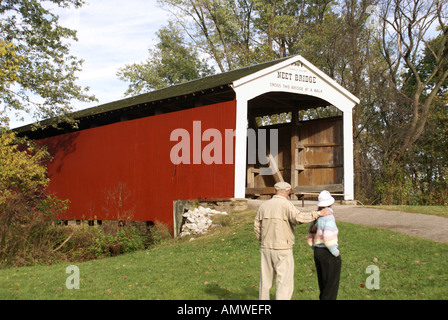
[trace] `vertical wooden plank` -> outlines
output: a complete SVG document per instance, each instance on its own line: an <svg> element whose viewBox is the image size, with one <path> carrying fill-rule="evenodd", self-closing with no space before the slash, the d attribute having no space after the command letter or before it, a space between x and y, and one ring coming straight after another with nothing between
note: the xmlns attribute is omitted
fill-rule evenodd
<svg viewBox="0 0 448 320"><path fill-rule="evenodd" d="M192 164L191 154L189 163L172 163L171 150L181 140L171 141L171 133L178 128L187 131L191 140L198 139L203 149L207 145L207 141L202 141L201 136L194 138L194 121L201 121L201 133L212 128L218 130L223 138L227 129L234 130L236 118L236 101L230 101L212 105L126 121L43 139L38 142L47 146L54 159L48 165L48 174L52 177L48 190L62 199L71 199L70 208L61 219L70 220L96 219L101 220L119 220L124 215L125 219L140 221L161 221L173 226L173 201L201 198L231 198L234 194L234 183L235 161L228 163ZM235 150L222 150L222 154ZM226 147L224 141L221 147Z"/></svg>
<svg viewBox="0 0 448 320"><path fill-rule="evenodd" d="M293 109L291 113L291 140L290 138L291 144L291 162L290 175L291 179L290 183L292 188L296 187L298 184L298 170L297 172L298 158L297 145L299 140L298 131L298 111Z"/></svg>
<svg viewBox="0 0 448 320"><path fill-rule="evenodd" d="M305 168L305 171L299 175L299 186L306 186L333 184L343 184L342 176L344 171L343 154L344 147L342 137L342 117L325 119L302 122L302 126L299 129L300 137L299 144L303 144L306 150L298 153ZM305 152L307 155L300 155Z"/></svg>

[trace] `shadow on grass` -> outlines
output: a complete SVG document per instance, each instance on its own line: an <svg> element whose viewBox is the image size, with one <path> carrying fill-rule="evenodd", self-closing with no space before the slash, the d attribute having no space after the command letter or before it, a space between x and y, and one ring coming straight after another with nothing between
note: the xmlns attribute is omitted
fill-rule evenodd
<svg viewBox="0 0 448 320"><path fill-rule="evenodd" d="M252 287L253 286L243 288L239 292L235 292L230 288L222 288L219 284L215 283L211 283L206 286L205 291L208 295L215 297L220 300L222 299L235 300L254 300L258 299L258 286Z"/></svg>

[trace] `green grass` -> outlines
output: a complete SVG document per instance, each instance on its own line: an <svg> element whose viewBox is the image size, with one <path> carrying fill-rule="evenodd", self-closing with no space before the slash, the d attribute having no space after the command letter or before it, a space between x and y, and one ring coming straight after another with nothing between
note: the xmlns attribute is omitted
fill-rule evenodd
<svg viewBox="0 0 448 320"><path fill-rule="evenodd" d="M191 241L187 239L168 241L149 250L136 252L110 258L79 263L74 263L80 270L80 289L66 289L65 282L69 274L65 273L66 267L73 263L66 262L53 265L16 268L0 270L0 299L153 299L176 300L184 299L219 300L223 299L258 300L258 286L260 258L259 247L254 235L252 222L256 211L246 211L227 216L226 226ZM446 299L448 295L448 245L376 228L338 222L342 268L339 298L348 300L373 299ZM311 252L306 243L307 224L296 228L296 244L294 248L295 264L295 289L292 299L318 299L317 277ZM366 288L366 268L370 265L377 265L380 271L380 290L370 290ZM270 294L274 298L274 288Z"/></svg>
<svg viewBox="0 0 448 320"><path fill-rule="evenodd" d="M373 206L372 208L382 209L394 211L399 211L411 213L417 213L433 215L439 216L443 217L448 218L448 206L416 206L396 205L392 205L388 206L384 205L382 206Z"/></svg>

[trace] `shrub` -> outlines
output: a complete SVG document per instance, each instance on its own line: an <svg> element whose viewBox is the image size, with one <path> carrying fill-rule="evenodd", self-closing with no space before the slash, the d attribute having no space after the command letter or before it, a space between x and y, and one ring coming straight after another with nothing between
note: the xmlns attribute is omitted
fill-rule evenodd
<svg viewBox="0 0 448 320"><path fill-rule="evenodd" d="M381 173L374 180L374 188L377 198L377 203L387 205L414 205L419 198L419 194L414 185L409 173L404 165L399 163L392 164L387 162L382 169Z"/></svg>
<svg viewBox="0 0 448 320"><path fill-rule="evenodd" d="M39 263L50 263L58 259L58 255L53 252L60 240L64 236L59 228L54 226L53 214L58 211L66 209L66 201L62 201L54 197L48 197L30 201L22 197L17 196L8 201L7 205L2 206L0 218L0 264L8 266L15 265L31 265Z"/></svg>
<svg viewBox="0 0 448 320"><path fill-rule="evenodd" d="M46 175L47 170L45 164L50 158L49 153L26 139L18 139L14 133L6 131L0 128L0 205L4 207L10 202L16 200L28 200L33 198L37 195L41 195L49 181Z"/></svg>
<svg viewBox="0 0 448 320"><path fill-rule="evenodd" d="M170 227L164 223L159 221L155 221L157 222L149 228L149 240L151 244L157 244L162 243L170 239L173 239L173 236Z"/></svg>
<svg viewBox="0 0 448 320"><path fill-rule="evenodd" d="M119 229L114 233L106 233L104 228L98 227L98 231L97 237L89 247L89 250L95 258L99 258L118 255L119 254L145 249L144 235L141 234L137 228L130 226L132 227L124 227Z"/></svg>
<svg viewBox="0 0 448 320"><path fill-rule="evenodd" d="M51 159L47 151L25 139L17 138L15 134L0 128L0 265L28 265L38 263L49 263L55 259L53 252L60 236L60 230L55 229L53 225L53 219L55 215L67 209L68 201L49 196L44 192L49 181L46 175L46 169L45 162Z"/></svg>

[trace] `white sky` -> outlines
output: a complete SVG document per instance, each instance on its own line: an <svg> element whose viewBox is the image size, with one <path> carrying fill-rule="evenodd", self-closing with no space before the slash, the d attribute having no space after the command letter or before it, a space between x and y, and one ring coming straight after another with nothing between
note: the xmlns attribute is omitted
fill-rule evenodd
<svg viewBox="0 0 448 320"><path fill-rule="evenodd" d="M154 46L157 41L156 32L163 26L167 25L169 17L169 12L164 10L159 7L156 0L87 0L85 5L78 9L58 9L52 11L60 17L59 25L77 30L78 41L72 44L70 54L84 60L82 72L77 74L79 78L77 84L83 87L90 86L90 93L95 95L99 101L91 103L72 102L76 110L84 109L124 98L124 94L129 84L119 79L116 74L118 69L128 64L141 62L148 57L148 49ZM10 128L29 124L30 120L25 119L25 122L18 122L11 119Z"/></svg>

